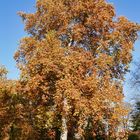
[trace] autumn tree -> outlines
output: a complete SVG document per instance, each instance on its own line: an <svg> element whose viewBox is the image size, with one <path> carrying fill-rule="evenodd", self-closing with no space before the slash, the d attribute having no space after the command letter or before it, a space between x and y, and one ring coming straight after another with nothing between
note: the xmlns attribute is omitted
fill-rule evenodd
<svg viewBox="0 0 140 140"><path fill-rule="evenodd" d="M7 69L6 71L5 67L1 66L0 69L0 139L3 140L24 140L28 138L33 138L33 132L32 128L28 122L26 117L28 114L25 104L27 101L25 103L25 99L22 95L22 94L17 93L18 83L16 80L9 80L7 77ZM26 112L25 110L26 108Z"/></svg>
<svg viewBox="0 0 140 140"><path fill-rule="evenodd" d="M36 13L27 13L21 12L19 13L25 24L25 30L29 35L21 40L19 48L15 55L15 59L21 72L18 91L25 96L28 101L28 106L30 109L30 123L34 129L41 130L39 133L45 136L41 139L47 139L47 134L51 134L56 139L66 140L67 139L89 139L89 137L97 139L100 137L104 138L113 137L111 138L119 137L117 133L117 129L123 118L127 113L127 111L123 104L123 94L122 85L124 80L124 76L127 71L132 58L133 45L137 38L137 32L140 28L140 26L130 21L124 17L116 17L113 6L104 0L36 0Z"/></svg>
<svg viewBox="0 0 140 140"><path fill-rule="evenodd" d="M7 79L7 69L6 71L5 67L1 66L0 69L0 139L4 139L13 138L17 135L14 134L17 132L19 132L18 126L19 122L19 120L20 114L19 116L20 110L20 105L18 104L17 95L15 91L15 82Z"/></svg>
<svg viewBox="0 0 140 140"><path fill-rule="evenodd" d="M8 106L9 93L11 93L11 88L8 83L7 76L6 78L7 73L7 69L6 71L5 67L1 66L0 69L0 139L1 139L8 136L8 132L7 132L10 126L9 117L11 115L9 110L9 112L8 114L7 112L9 109L10 111L10 106Z"/></svg>

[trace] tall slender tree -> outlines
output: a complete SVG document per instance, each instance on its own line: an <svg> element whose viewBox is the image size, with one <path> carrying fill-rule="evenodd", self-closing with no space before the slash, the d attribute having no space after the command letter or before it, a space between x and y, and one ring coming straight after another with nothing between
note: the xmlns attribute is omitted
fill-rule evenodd
<svg viewBox="0 0 140 140"><path fill-rule="evenodd" d="M55 138L63 140L70 139L82 139L83 136L88 140L88 136L97 138L100 137L117 137L116 128L120 125L121 121L127 112L123 104L123 96L124 98L122 87L124 76L128 69L128 66L132 58L131 53L133 49L133 45L137 38L137 32L140 28L140 26L123 17L116 18L113 6L104 0L36 0L36 12L29 14L22 12L19 13L25 24L25 29L29 35L29 36L22 39L18 50L15 55L15 59L19 68L21 71L20 86L19 90L23 93L29 101L29 107L31 107L31 111L30 122L34 128L41 128L47 132L54 132Z"/></svg>
<svg viewBox="0 0 140 140"><path fill-rule="evenodd" d="M140 131L140 102L138 101L137 100L135 107L135 108L132 112L131 116L132 120L132 125L133 131Z"/></svg>

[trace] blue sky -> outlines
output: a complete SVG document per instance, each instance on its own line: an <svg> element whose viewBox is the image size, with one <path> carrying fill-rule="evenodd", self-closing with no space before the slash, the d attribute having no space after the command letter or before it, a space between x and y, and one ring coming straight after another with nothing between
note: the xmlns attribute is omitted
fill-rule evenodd
<svg viewBox="0 0 140 140"><path fill-rule="evenodd" d="M13 56L18 46L19 42L19 41L22 37L26 36L26 33L24 31L24 26L21 19L20 18L17 14L18 11L24 11L29 12L29 13L34 11L35 0L11 0L13 1L7 0L1 0L0 9L0 64L5 65L6 67L9 71L8 78L12 79L16 79L18 77L19 73L16 67L15 60L14 62ZM140 0L106 0L109 2L113 4L115 8L117 15L123 15L125 16L132 21L139 23L140 23ZM135 50L133 53L133 60L135 61L139 59L140 51L140 41L137 41L135 44ZM127 82L129 78L129 73L126 77L126 83L124 87L124 91L126 95L126 99L130 99L132 96L130 89L127 84ZM131 69L133 69L133 66L131 66Z"/></svg>
<svg viewBox="0 0 140 140"><path fill-rule="evenodd" d="M15 60L14 62L13 56L18 46L19 42L20 39L25 36L24 27L24 26L21 19L17 14L18 11L22 11L31 12L34 10L35 0L1 0L0 7L0 64L5 65L9 72L8 76L10 79L14 79L18 77L18 73L16 67Z"/></svg>

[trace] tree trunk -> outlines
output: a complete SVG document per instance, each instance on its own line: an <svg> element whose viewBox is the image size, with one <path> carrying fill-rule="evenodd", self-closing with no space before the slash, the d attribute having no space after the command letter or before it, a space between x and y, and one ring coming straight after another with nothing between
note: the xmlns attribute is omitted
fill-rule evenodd
<svg viewBox="0 0 140 140"><path fill-rule="evenodd" d="M61 139L59 140L67 140L67 136L68 132L67 127L67 123L66 125L67 122L65 117L63 117L62 120L62 128L63 132L61 134Z"/></svg>
<svg viewBox="0 0 140 140"><path fill-rule="evenodd" d="M62 130L60 140L67 140L68 131L67 127L67 123L66 114L63 116L62 117ZM67 100L65 97L63 103L64 101L64 110L66 113L67 104Z"/></svg>

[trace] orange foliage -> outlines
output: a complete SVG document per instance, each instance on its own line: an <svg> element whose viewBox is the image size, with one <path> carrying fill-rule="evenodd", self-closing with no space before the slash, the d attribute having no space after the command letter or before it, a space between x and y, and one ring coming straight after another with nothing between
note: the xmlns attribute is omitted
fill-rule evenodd
<svg viewBox="0 0 140 140"><path fill-rule="evenodd" d="M31 14L27 14L23 12L19 13L25 24L25 30L31 35L21 40L19 48L15 55L15 59L21 72L21 77L17 86L17 92L21 94L27 101L24 113L30 114L25 117L34 131L43 130L37 133L49 133L43 136L47 137L49 134L54 137L58 137L59 130L63 133L62 120L63 116L67 120L66 122L68 129L68 138L74 138L76 134L80 137L84 137L88 140L88 136L95 137L99 136L106 137L117 137L117 129L123 120L124 116L127 114L127 110L124 106L123 101L123 97L124 97L122 88L124 79L124 75L127 71L132 58L133 45L137 38L137 33L140 28L140 26L123 17L116 18L113 6L102 0L37 0L36 5L36 12ZM43 132L44 129L47 132Z"/></svg>

